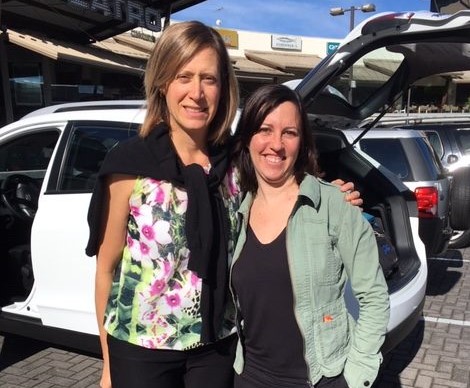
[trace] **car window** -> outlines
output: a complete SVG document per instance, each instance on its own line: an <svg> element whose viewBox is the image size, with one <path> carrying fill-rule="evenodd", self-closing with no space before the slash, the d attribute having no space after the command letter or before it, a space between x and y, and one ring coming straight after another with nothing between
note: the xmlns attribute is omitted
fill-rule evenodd
<svg viewBox="0 0 470 388"><path fill-rule="evenodd" d="M361 149L395 174L404 181L413 180L411 173L411 169L405 153L399 139L362 139L359 143Z"/></svg>
<svg viewBox="0 0 470 388"><path fill-rule="evenodd" d="M455 133L456 138L459 148L463 155L470 155L470 130L468 129L458 129Z"/></svg>
<svg viewBox="0 0 470 388"><path fill-rule="evenodd" d="M388 48L379 48L368 53L353 64L348 70L332 80L327 87L329 93L338 96L347 101L354 106L358 106L362 104L382 88L385 83L391 78L400 66L404 58L403 54L390 51Z"/></svg>
<svg viewBox="0 0 470 388"><path fill-rule="evenodd" d="M440 160L444 155L444 148L439 135L437 132L433 131L424 131L431 145L439 158Z"/></svg>
<svg viewBox="0 0 470 388"><path fill-rule="evenodd" d="M16 138L5 143L0 146L0 172L14 172L37 171L45 171L47 168L59 136L59 131L54 129L50 129L16 137Z"/></svg>
<svg viewBox="0 0 470 388"><path fill-rule="evenodd" d="M118 142L133 136L136 134L136 128L129 128L129 125L123 127L115 126L111 125L75 125L71 132L66 152L64 165L59 182L59 190L63 192L90 191L92 190L102 163L108 151L114 147Z"/></svg>
<svg viewBox="0 0 470 388"><path fill-rule="evenodd" d="M443 167L437 155L427 139L423 138L415 138L414 145L415 143L418 151L412 154L418 158L420 158L425 162L423 163L415 162L416 171L423 171L419 175L415 174L415 178L418 177L418 180L436 180L440 179L443 173Z"/></svg>

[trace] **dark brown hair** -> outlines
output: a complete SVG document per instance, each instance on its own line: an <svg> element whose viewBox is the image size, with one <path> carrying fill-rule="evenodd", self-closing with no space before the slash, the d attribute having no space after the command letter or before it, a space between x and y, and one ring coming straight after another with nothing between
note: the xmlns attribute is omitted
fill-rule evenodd
<svg viewBox="0 0 470 388"><path fill-rule="evenodd" d="M234 160L240 172L240 177L241 189L244 191L256 192L258 188L258 184L248 148L253 135L257 133L266 117L270 113L281 104L285 102L291 102L297 107L300 117L300 147L298 156L294 166L294 172L297 183L300 184L306 173L316 176L320 176L320 171L317 160L317 153L314 144L312 131L310 130L307 115L299 95L295 91L284 85L274 84L270 84L259 88L247 99L236 128L234 150Z"/></svg>

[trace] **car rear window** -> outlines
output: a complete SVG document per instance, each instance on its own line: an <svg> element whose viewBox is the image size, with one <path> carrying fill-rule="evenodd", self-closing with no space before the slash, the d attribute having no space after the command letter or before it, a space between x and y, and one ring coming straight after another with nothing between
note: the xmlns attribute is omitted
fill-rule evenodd
<svg viewBox="0 0 470 388"><path fill-rule="evenodd" d="M436 131L424 131L429 141L439 158L442 158L444 155L444 147L442 143L441 139L439 135Z"/></svg>
<svg viewBox="0 0 470 388"><path fill-rule="evenodd" d="M410 180L411 174L411 169L399 139L362 139L360 142L361 149L395 174L402 180Z"/></svg>
<svg viewBox="0 0 470 388"><path fill-rule="evenodd" d="M417 138L390 138L362 139L360 142L361 149L395 174L403 181L419 181L438 180L441 172L440 167L434 157L433 151L429 145L424 139L416 137Z"/></svg>

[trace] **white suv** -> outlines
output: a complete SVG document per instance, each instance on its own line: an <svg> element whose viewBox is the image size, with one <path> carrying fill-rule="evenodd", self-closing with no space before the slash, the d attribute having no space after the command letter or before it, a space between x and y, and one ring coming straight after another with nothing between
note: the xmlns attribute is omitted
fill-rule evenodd
<svg viewBox="0 0 470 388"><path fill-rule="evenodd" d="M0 331L32 336L54 342L63 343L90 351L98 351L97 328L94 310L94 282L95 260L86 256L84 250L88 235L87 210L96 174L107 151L120 141L134 135L145 114L145 109L120 107L115 110L103 105L87 106L86 110L79 104L47 108L45 114L35 114L0 129L0 178L1 184L0 227L3 238L0 243L1 257L5 264L0 274ZM351 151L348 156L355 159L356 168L347 161L338 163L337 167L350 168L350 179L360 182L364 192L365 210L387 221L387 228L401 230L406 236L407 246L399 249L400 261L387 279L391 295L392 310L389 331L394 333L385 346L391 347L410 331L419 317L424 299L427 271L424 248L418 236L418 224L416 214L416 204L406 188L397 178L385 176L357 153ZM338 140L334 131L328 131L318 144L327 143ZM401 217L387 215L390 209L399 209ZM353 315L358 311L353 299L348 304ZM380 192L372 193L376 184L385 189ZM362 179L366 170L371 178Z"/></svg>

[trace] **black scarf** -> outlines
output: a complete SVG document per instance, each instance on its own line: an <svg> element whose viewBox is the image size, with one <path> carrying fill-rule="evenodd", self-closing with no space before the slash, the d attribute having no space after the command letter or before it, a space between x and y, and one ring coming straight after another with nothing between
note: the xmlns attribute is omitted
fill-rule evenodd
<svg viewBox="0 0 470 388"><path fill-rule="evenodd" d="M211 169L207 176L201 166L194 164L184 166L178 157L169 136L169 127L165 124L158 124L146 138L135 137L127 141L122 142L109 152L100 170L98 179L92 197L88 213L88 219L90 234L86 250L87 255L92 256L96 255L100 239L101 207L104 191L105 176L116 173L148 177L159 180L165 180L187 191L188 201L185 223L185 231L190 254L188 268L196 273L202 280L201 312L202 316L201 342L206 343L215 341L223 323L228 287L228 251L229 221L227 211L218 189L226 173L229 161L228 147L210 147L209 154Z"/></svg>

